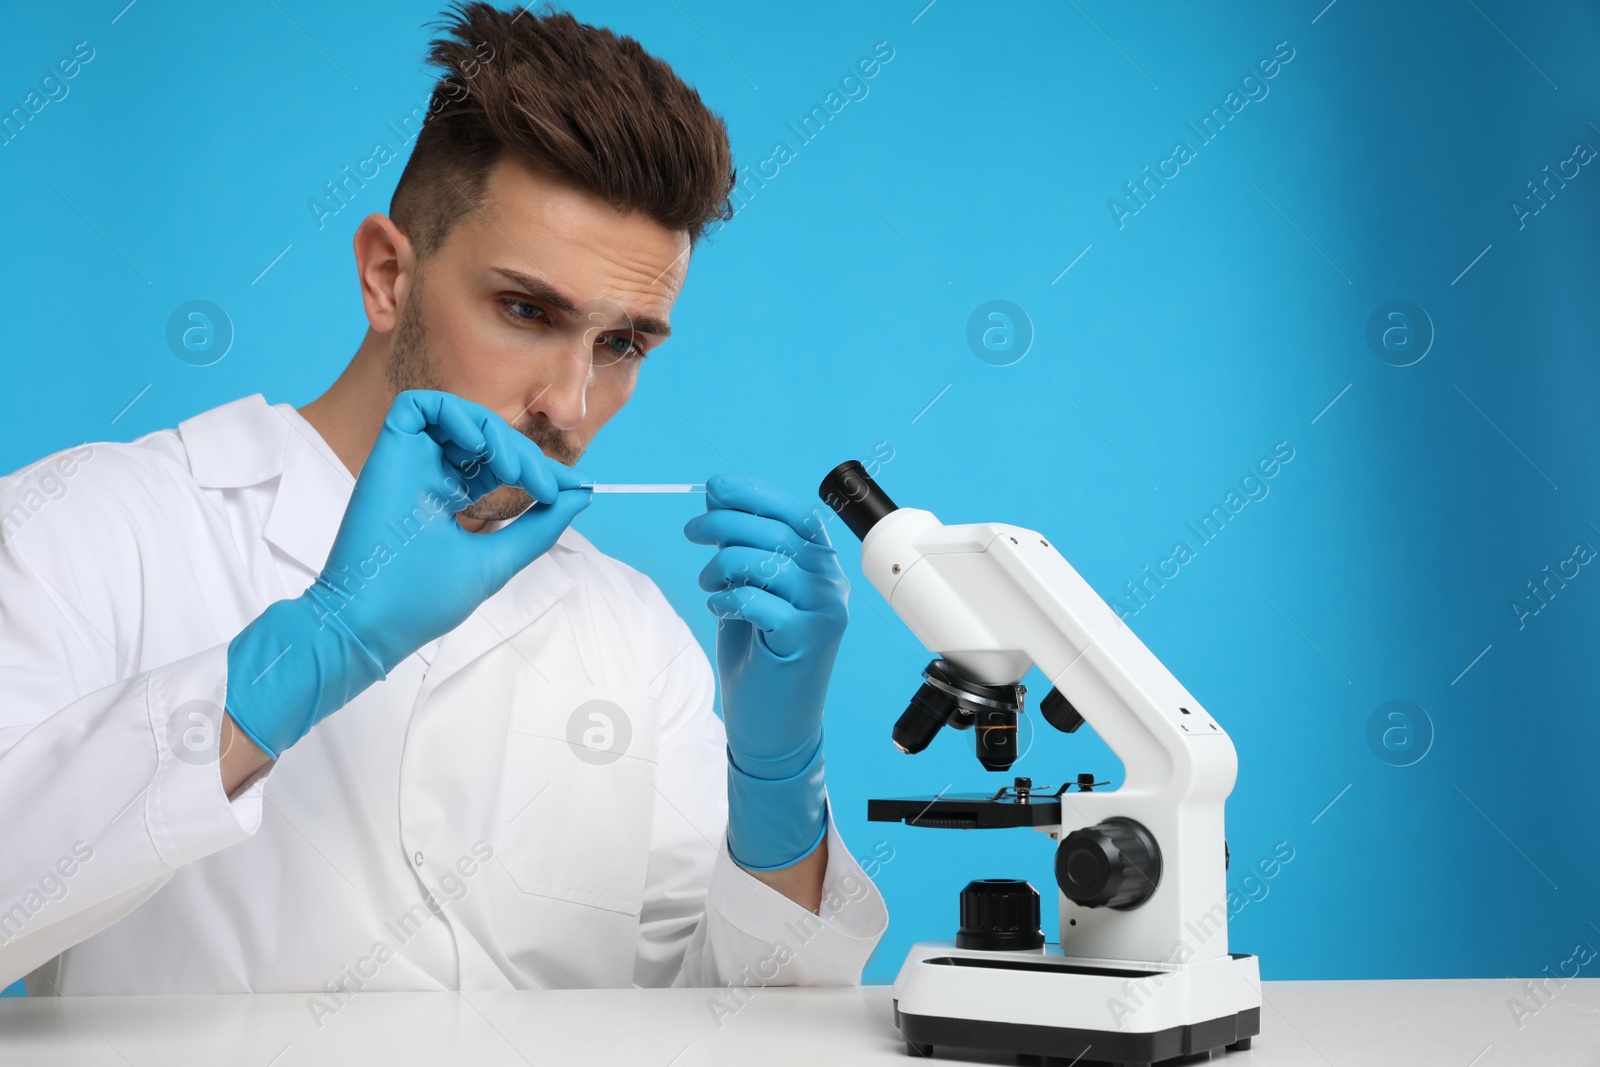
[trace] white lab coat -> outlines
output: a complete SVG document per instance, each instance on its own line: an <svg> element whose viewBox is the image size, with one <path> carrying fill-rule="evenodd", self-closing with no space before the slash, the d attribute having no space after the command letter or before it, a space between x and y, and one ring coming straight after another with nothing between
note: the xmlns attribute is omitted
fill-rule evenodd
<svg viewBox="0 0 1600 1067"><path fill-rule="evenodd" d="M96 994L315 991L334 1009L354 990L855 983L888 920L881 897L831 825L821 920L738 868L726 854L725 735L713 708L714 672L690 630L647 577L602 553L573 529L468 618L316 727L230 801L221 788L211 716L224 702L227 642L273 601L302 593L325 562L355 480L296 409L252 395L130 443L81 445L0 480L0 986L27 974L30 993ZM608 764L568 736L595 729L588 743L626 752ZM610 725L575 708L593 700Z"/></svg>

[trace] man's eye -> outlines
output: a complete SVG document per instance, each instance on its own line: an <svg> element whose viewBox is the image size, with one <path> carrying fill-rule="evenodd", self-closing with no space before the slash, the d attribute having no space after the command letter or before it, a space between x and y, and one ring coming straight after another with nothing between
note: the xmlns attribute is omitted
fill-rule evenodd
<svg viewBox="0 0 1600 1067"><path fill-rule="evenodd" d="M632 357L645 358L646 352L629 338L619 334L602 335L600 342L622 357Z"/></svg>
<svg viewBox="0 0 1600 1067"><path fill-rule="evenodd" d="M514 298L507 298L502 300L502 304L512 316L518 320L532 322L548 318L543 309L537 305L527 301Z"/></svg>

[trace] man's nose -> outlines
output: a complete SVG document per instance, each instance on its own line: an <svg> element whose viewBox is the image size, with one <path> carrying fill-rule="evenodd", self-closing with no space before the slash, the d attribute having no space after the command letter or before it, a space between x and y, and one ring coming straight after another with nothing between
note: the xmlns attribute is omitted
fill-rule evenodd
<svg viewBox="0 0 1600 1067"><path fill-rule="evenodd" d="M586 395L593 376L592 358L586 342L581 335L560 346L554 354L554 365L550 371L550 377L541 397L531 410L542 412L552 426L563 431L574 430L582 424L586 413Z"/></svg>

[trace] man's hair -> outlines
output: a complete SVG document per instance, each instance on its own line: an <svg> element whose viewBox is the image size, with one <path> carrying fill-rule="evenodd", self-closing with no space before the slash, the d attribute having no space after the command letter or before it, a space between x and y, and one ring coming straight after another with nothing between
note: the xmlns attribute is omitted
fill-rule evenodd
<svg viewBox="0 0 1600 1067"><path fill-rule="evenodd" d="M725 124L667 64L647 53L636 40L578 22L569 13L502 11L485 2L455 3L443 35L431 42L426 60L444 70L432 93L428 113L392 199L389 215L423 258L438 250L453 226L482 198L490 170L506 153L606 201L622 213L637 211L669 229L687 232L692 244L710 221L731 218L728 198L736 177Z"/></svg>

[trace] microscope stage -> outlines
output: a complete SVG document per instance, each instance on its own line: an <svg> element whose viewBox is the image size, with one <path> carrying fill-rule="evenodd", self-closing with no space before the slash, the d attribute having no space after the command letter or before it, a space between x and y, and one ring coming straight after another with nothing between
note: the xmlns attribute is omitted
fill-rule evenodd
<svg viewBox="0 0 1600 1067"><path fill-rule="evenodd" d="M932 796L872 799L868 801L868 821L902 822L910 826L959 829L1030 828L1059 825L1061 818L1060 798L1051 794L1037 795L1019 801L1013 794L998 799L991 793L946 793Z"/></svg>

